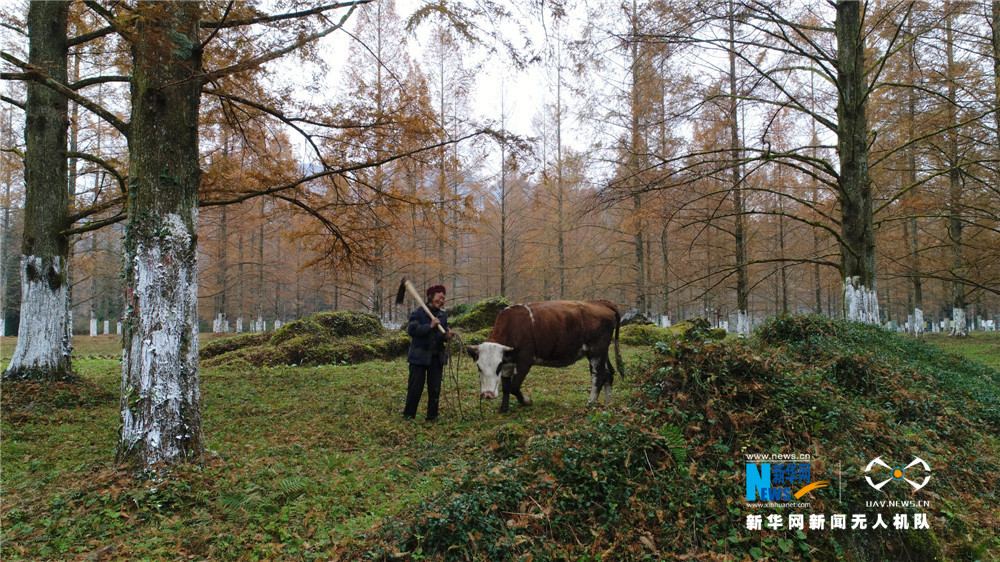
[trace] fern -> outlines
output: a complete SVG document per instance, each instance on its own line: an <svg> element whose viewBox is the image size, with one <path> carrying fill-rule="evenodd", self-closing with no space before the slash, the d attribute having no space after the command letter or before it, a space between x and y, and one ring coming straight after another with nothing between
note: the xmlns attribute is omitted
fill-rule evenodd
<svg viewBox="0 0 1000 562"><path fill-rule="evenodd" d="M667 448L671 453L677 463L681 465L686 462L687 454L687 445L681 430L677 427L671 424L664 424L661 428L659 433L665 439Z"/></svg>
<svg viewBox="0 0 1000 562"><path fill-rule="evenodd" d="M234 494L223 494L221 500L221 505L228 510L237 510L242 509L252 503L254 502L248 494L236 493Z"/></svg>
<svg viewBox="0 0 1000 562"><path fill-rule="evenodd" d="M286 496L292 496L300 494L304 492L311 481L305 477L293 476L284 479L277 485L282 494Z"/></svg>

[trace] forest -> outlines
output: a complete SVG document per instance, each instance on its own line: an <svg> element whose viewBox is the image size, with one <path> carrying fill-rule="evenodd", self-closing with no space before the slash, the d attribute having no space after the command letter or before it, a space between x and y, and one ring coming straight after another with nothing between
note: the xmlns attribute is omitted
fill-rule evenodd
<svg viewBox="0 0 1000 562"><path fill-rule="evenodd" d="M495 294L513 301L606 298L665 324L698 315L743 334L772 314L802 312L956 334L990 325L996 312L1000 49L996 4L902 2L773 4L769 2L627 2L613 10L581 2L502 5L483 0L465 4L417 3L401 14L394 2L284 3L271 7L242 2L150 3L51 2L7 6L3 15L3 303L6 333L22 335L11 370L68 369L71 333L123 333L125 350L166 353L194 372L197 331L255 331L322 310L365 309L391 325L403 313L389 298L400 277L449 286L451 303L471 303ZM506 104L504 86L478 80L495 67L539 77L543 103L534 109ZM167 321L166 351L149 347L154 324ZM530 131L523 135L507 126L530 111ZM476 101L499 88L499 106Z"/></svg>
<svg viewBox="0 0 1000 562"><path fill-rule="evenodd" d="M467 558L665 558L976 559L997 553L996 481L1000 401L993 329L1000 314L1000 1L562 0L202 0L17 0L0 6L0 339L3 343L3 554L5 558ZM473 415L478 380L456 373L443 424L403 424L397 387L408 340L398 329L416 303L393 298L404 276L420 288L444 284L456 328L469 344L487 337L482 307L562 299L607 299L638 324L621 327L626 360L614 404L582 405L586 366L532 371L536 406ZM744 452L810 453L847 481L847 494L821 496L812 507L841 515L876 497L864 482L877 454L920 454L937 487L930 513L903 513L895 533L799 532L773 512L768 529L752 529L753 506L735 505ZM924 342L955 349L990 366L949 355Z"/></svg>
<svg viewBox="0 0 1000 562"><path fill-rule="evenodd" d="M310 3L290 2L288 16L269 22L252 3L206 3L200 7L205 43L198 131L198 319L204 332L228 322L230 332L330 309L370 310L389 322L404 313L387 300L401 276L449 285L451 303L471 303L496 294L515 301L605 297L653 318L705 316L736 328L741 313L754 323L784 311L844 316L844 280L859 274L876 291L877 321L901 326L920 308L929 329L966 311L970 322L995 319L997 290L996 233L998 46L990 3L867 2L853 32L860 67L848 78L834 11L826 2L778 7L766 2L627 2L611 11L583 2L547 2L506 7L483 2L460 6L415 3L403 14L392 1L358 6L342 24L352 38L333 53L322 22L327 11L309 12ZM91 318L114 329L124 316L126 288L121 274L128 213L124 196L133 166L122 124L129 110L130 42L106 28L118 14L84 2L68 5L65 82L72 90L68 111L68 210L62 228L73 261L67 271L75 333L87 334ZM8 334L15 334L20 307L19 254L25 215L24 127L28 37L25 6L10 5L4 14L3 193L3 304ZM508 74L541 77L537 108L479 102L484 92L508 87L479 77L500 64ZM857 194L845 158L846 144L859 144ZM515 114L531 113L529 130L513 132L506 126ZM856 80L858 114L847 107L847 79ZM231 25L211 27L225 12ZM846 130L855 117L861 130Z"/></svg>

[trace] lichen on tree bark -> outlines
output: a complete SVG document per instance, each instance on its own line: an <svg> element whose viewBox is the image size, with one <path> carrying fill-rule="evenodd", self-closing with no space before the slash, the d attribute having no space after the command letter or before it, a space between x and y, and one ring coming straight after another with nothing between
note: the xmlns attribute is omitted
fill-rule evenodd
<svg viewBox="0 0 1000 562"><path fill-rule="evenodd" d="M144 468L160 463L183 462L204 452L201 423L198 348L197 273L197 212L199 183L198 122L202 78L198 36L199 4L194 2L138 3L131 46L133 65L131 84L132 109L129 141L130 173L125 250L126 307L123 340L121 415L122 423L117 459Z"/></svg>

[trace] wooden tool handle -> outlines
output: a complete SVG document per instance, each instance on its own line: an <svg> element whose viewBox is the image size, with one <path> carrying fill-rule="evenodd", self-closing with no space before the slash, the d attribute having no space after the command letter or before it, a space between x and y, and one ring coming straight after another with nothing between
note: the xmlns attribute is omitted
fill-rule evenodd
<svg viewBox="0 0 1000 562"><path fill-rule="evenodd" d="M404 283L406 290L410 295L428 315L431 319L436 318L430 311L410 281L406 280ZM438 328L442 334L448 334L441 324L438 324Z"/></svg>

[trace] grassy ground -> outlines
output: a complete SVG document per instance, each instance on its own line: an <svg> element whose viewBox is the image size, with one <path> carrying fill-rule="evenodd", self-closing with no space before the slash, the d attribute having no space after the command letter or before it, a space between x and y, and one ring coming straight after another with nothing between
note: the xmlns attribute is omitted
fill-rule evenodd
<svg viewBox="0 0 1000 562"><path fill-rule="evenodd" d="M122 349L122 337L118 335L99 335L94 337L79 335L75 335L72 341L74 361L105 358L120 358ZM17 342L17 337L0 337L0 360L5 364L10 360ZM232 335L227 335L204 333L199 335L199 340L202 345L220 338L232 337Z"/></svg>
<svg viewBox="0 0 1000 562"><path fill-rule="evenodd" d="M1000 332L971 332L968 337L961 338L951 337L944 333L935 333L925 334L924 339L929 343L945 351L959 355L991 367L1000 370Z"/></svg>
<svg viewBox="0 0 1000 562"><path fill-rule="evenodd" d="M254 368L204 368L202 374L204 433L211 454L198 465L162 472L148 480L134 479L119 471L112 461L118 425L119 336L74 339L75 367L86 382L83 390L40 391L3 385L2 449L0 521L2 529L1 559L176 559L180 558L299 559L338 557L345 542L361 543L378 524L401 517L436 493L450 488L510 443L503 440L518 428L531 428L531 432L577 423L623 409L630 391L628 380L616 384L617 397L611 408L586 406L589 378L584 361L568 369L533 368L524 388L535 404L499 417L496 401L479 410L473 365L465 358L460 383L463 418L459 418L454 382L446 379L439 423L401 420L407 368L403 361L379 361L353 366ZM928 336L927 341L993 366L1000 366L1000 335L976 334L960 341ZM14 338L2 338L0 356L5 362L13 350ZM650 352L630 347L626 360L643 360Z"/></svg>
<svg viewBox="0 0 1000 562"><path fill-rule="evenodd" d="M404 361L376 361L355 366L254 368L239 371L205 368L202 373L204 435L212 455L198 466L165 473L144 483L118 472L112 461L118 423L119 362L114 358L118 337L75 338L76 368L88 383L88 399L34 400L5 391L2 427L2 559L71 558L94 553L107 558L173 558L183 556L253 559L326 557L340 544L417 503L461 477L489 445L499 419L495 400L480 408L472 363L465 357L459 387L464 418L460 420L454 380L445 380L439 423L401 420L407 369ZM589 379L584 361L569 369L533 369L524 388L535 404L529 408L514 407L501 421L536 426L586 410ZM10 356L13 338L4 338L3 355Z"/></svg>

